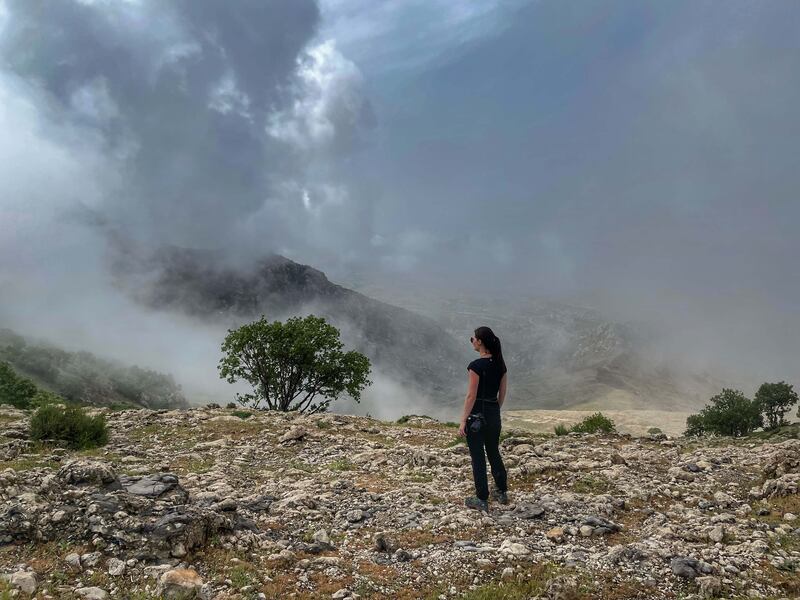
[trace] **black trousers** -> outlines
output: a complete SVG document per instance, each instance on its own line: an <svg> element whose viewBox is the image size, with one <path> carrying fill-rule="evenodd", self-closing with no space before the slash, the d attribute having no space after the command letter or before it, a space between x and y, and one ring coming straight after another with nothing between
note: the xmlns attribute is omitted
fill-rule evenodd
<svg viewBox="0 0 800 600"><path fill-rule="evenodd" d="M486 458L488 457L492 475L497 487L501 491L507 491L507 473L499 451L499 442L501 427L500 407L497 403L485 402L483 406L483 411L486 421L480 432L471 432L468 424L466 437L471 456L473 475L477 497L485 501L488 500L489 495L486 466ZM480 400L476 400L480 409Z"/></svg>

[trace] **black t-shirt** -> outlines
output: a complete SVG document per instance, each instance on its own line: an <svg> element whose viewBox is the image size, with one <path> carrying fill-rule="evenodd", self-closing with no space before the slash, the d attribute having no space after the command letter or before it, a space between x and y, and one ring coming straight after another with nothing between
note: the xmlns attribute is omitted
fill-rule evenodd
<svg viewBox="0 0 800 600"><path fill-rule="evenodd" d="M500 384L503 374L508 372L504 365L501 371L499 364L494 361L493 358L480 358L473 360L466 369L475 371L479 376L479 383L476 398L475 406L480 411L480 399L493 400L497 399Z"/></svg>

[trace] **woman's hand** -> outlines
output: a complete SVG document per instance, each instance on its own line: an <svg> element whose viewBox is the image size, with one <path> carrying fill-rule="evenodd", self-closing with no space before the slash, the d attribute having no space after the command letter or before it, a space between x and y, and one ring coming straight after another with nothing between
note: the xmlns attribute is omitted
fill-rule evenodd
<svg viewBox="0 0 800 600"><path fill-rule="evenodd" d="M462 420L460 424L459 432L459 436L466 436L466 420Z"/></svg>

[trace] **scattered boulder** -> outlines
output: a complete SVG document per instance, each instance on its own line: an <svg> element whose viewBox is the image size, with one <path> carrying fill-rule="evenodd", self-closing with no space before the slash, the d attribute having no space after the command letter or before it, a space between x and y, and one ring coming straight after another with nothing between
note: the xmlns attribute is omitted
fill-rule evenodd
<svg viewBox="0 0 800 600"><path fill-rule="evenodd" d="M87 600L106 600L110 596L106 591L98 587L95 586L91 587L84 587L75 589L76 594L83 598Z"/></svg>
<svg viewBox="0 0 800 600"><path fill-rule="evenodd" d="M709 574L713 572L713 568L709 564L690 557L680 556L672 559L670 563L670 568L674 574L681 577L693 579L705 574Z"/></svg>
<svg viewBox="0 0 800 600"><path fill-rule="evenodd" d="M300 425L297 425L292 427L284 434L279 438L279 442L283 444L300 441L305 438L309 434L306 428Z"/></svg>
<svg viewBox="0 0 800 600"><path fill-rule="evenodd" d="M116 474L109 463L94 460L82 459L76 460L72 460L63 465L56 473L56 478L60 483L68 485L93 484L97 484L111 487L117 489L121 488Z"/></svg>
<svg viewBox="0 0 800 600"><path fill-rule="evenodd" d="M17 571L17 572L3 576L11 585L13 587L25 594L32 595L36 593L38 584L37 579L34 573L30 571Z"/></svg>
<svg viewBox="0 0 800 600"><path fill-rule="evenodd" d="M193 569L172 569L162 574L160 578L157 593L166 599L185 600L190 600L196 598L200 598L200 592L203 587L204 583L199 574Z"/></svg>

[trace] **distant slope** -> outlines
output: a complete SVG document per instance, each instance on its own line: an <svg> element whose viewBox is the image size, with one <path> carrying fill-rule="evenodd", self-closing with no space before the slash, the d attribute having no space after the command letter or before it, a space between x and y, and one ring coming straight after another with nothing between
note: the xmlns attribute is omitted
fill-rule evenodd
<svg viewBox="0 0 800 600"><path fill-rule="evenodd" d="M48 343L29 340L9 329L0 329L0 360L8 362L19 375L29 378L40 387L58 394L69 400L100 406L123 406L149 408L188 408L188 403L172 376L133 366L127 366L115 361L102 359L88 352L69 352Z"/></svg>
<svg viewBox="0 0 800 600"><path fill-rule="evenodd" d="M460 344L432 319L369 297L331 282L321 271L278 255L267 256L247 268L235 268L224 263L219 255L205 250L164 247L145 257L128 254L125 262L118 262L115 271L119 285L139 302L152 308L173 310L208 321L222 321L232 327L264 315L270 320L311 313L326 317L341 330L343 342L365 354L381 372L402 383L410 392L422 394L441 402L460 402L463 383L459 377L470 356L471 347L464 343Z"/></svg>
<svg viewBox="0 0 800 600"><path fill-rule="evenodd" d="M657 341L643 328L609 321L596 311L543 300L482 297L479 301L416 290L402 291L374 285L360 289L376 298L391 298L393 302L426 315L440 323L452 336L463 337L482 324L492 327L501 338L513 381L510 386L514 408L568 408L578 410L618 409L651 409L695 411L727 383L707 373L688 372L651 356Z"/></svg>

